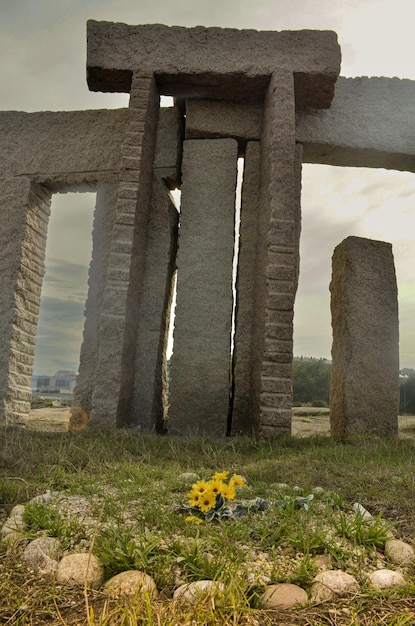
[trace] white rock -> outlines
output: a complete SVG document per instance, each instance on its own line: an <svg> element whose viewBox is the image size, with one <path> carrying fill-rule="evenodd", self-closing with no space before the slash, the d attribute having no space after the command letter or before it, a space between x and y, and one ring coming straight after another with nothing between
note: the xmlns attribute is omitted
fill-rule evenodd
<svg viewBox="0 0 415 626"><path fill-rule="evenodd" d="M29 543L25 549L23 556L23 558L37 574L46 575L52 574L56 571L58 564L57 558L58 558L60 547L59 541L57 539L49 537L41 537Z"/></svg>
<svg viewBox="0 0 415 626"><path fill-rule="evenodd" d="M353 505L353 509L355 513L360 515L364 520L368 520L373 518L369 511L368 511L359 503L354 503Z"/></svg>
<svg viewBox="0 0 415 626"><path fill-rule="evenodd" d="M413 548L409 544L399 540L395 539L388 539L385 543L385 548L384 552L386 557L395 565L407 565L412 562L415 558L415 552Z"/></svg>
<svg viewBox="0 0 415 626"><path fill-rule="evenodd" d="M373 572L368 575L368 578L373 587L378 590L406 586L406 581L403 575L399 572L386 569L381 569Z"/></svg>
<svg viewBox="0 0 415 626"><path fill-rule="evenodd" d="M269 609L292 608L295 606L305 605L308 601L308 596L305 590L298 586L290 583L282 583L280 584L275 584L268 587L261 597L259 602L262 609Z"/></svg>
<svg viewBox="0 0 415 626"><path fill-rule="evenodd" d="M173 600L184 603L194 605L205 600L213 597L218 594L223 593L224 589L224 585L220 582L209 580L202 580L182 585L176 589L173 596Z"/></svg>
<svg viewBox="0 0 415 626"><path fill-rule="evenodd" d="M16 546L17 544L22 545L27 545L29 541L21 532L12 531L2 537L2 541L7 544L11 546Z"/></svg>
<svg viewBox="0 0 415 626"><path fill-rule="evenodd" d="M200 480L200 476L198 474L191 472L186 472L179 475L178 478L180 482L187 485L187 484L191 484L196 482Z"/></svg>
<svg viewBox="0 0 415 626"><path fill-rule="evenodd" d="M12 533L20 532L26 529L26 525L23 519L23 515L18 513L9 517L4 524L1 530L1 537L3 538Z"/></svg>
<svg viewBox="0 0 415 626"><path fill-rule="evenodd" d="M14 506L11 512L10 517L18 516L23 518L23 517L25 510L25 506L20 504Z"/></svg>
<svg viewBox="0 0 415 626"><path fill-rule="evenodd" d="M110 597L119 597L123 596L136 597L142 596L152 598L157 597L158 594L155 582L152 577L143 572L136 570L132 570L122 572L114 576L105 583L104 590Z"/></svg>
<svg viewBox="0 0 415 626"><path fill-rule="evenodd" d="M353 576L340 570L329 570L318 573L313 581L311 592L311 602L320 602L334 599L339 596L343 596L348 594L357 592L359 589L359 584Z"/></svg>
<svg viewBox="0 0 415 626"><path fill-rule="evenodd" d="M102 583L104 576L104 570L98 560L94 555L87 553L79 553L66 556L59 562L56 572L57 582L72 585L86 585L91 588L98 588Z"/></svg>
<svg viewBox="0 0 415 626"><path fill-rule="evenodd" d="M59 495L59 492L51 492L50 490L46 490L46 492L37 496L36 496L29 501L29 504L44 503L45 503L49 502L55 498Z"/></svg>

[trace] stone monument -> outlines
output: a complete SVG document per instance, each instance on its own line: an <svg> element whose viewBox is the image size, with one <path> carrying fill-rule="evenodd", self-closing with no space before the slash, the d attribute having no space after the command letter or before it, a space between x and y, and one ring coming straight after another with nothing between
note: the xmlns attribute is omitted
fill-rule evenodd
<svg viewBox="0 0 415 626"><path fill-rule="evenodd" d="M90 428L134 427L146 432L217 436L240 433L264 439L291 432L293 309L299 270L301 162L415 170L415 140L408 131L408 120L415 116L415 83L393 79L340 79L340 50L335 33L327 31L262 32L200 27L190 29L157 25L136 26L90 21L88 25L88 84L91 90L129 92L128 110L37 113L0 112L0 154L1 276L0 423L24 424L30 409L30 378L32 374L50 202L52 193L89 190L97 193L84 334L75 404L88 412ZM232 288L232 268L235 239L235 187L238 158L243 160L236 297ZM174 348L167 399L166 346L174 279L177 272L177 299ZM168 192L182 188L180 216ZM174 108L160 109L160 95L174 96ZM236 329L231 337L232 315Z"/></svg>
<svg viewBox="0 0 415 626"><path fill-rule="evenodd" d="M399 385L399 340L397 286L391 244L358 237L349 237L336 247L333 256L332 280L330 285L333 334L330 404L330 422L332 435L339 437L350 435L372 434L380 436L398 435Z"/></svg>

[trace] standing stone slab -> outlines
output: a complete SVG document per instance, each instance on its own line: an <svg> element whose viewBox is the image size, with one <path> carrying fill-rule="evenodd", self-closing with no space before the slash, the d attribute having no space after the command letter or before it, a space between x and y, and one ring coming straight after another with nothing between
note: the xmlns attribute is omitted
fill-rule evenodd
<svg viewBox="0 0 415 626"><path fill-rule="evenodd" d="M129 107L121 151L118 194L115 220L111 235L111 243L107 269L105 290L100 319L99 340L99 351L96 374L96 382L92 396L90 425L95 428L128 426L130 419L130 410L134 384L134 370L138 312L140 304L145 270L145 258L152 189L154 160L159 109L159 95L153 74L136 73L132 80Z"/></svg>
<svg viewBox="0 0 415 626"><path fill-rule="evenodd" d="M261 439L266 439L291 432L292 387L291 383L292 361L293 306L297 284L299 225L299 168L298 161L300 154L296 149L295 136L295 104L294 81L292 73L283 71L272 74L264 103L263 129L261 141L261 187L256 265L255 295L251 371L251 391L252 413L255 436Z"/></svg>
<svg viewBox="0 0 415 626"><path fill-rule="evenodd" d="M222 436L226 434L230 392L230 338L233 301L232 290L232 263L234 251L234 223L238 144L231 139L191 140L184 142L183 177L179 239L177 293L173 351L171 367L169 430L172 434Z"/></svg>
<svg viewBox="0 0 415 626"><path fill-rule="evenodd" d="M250 378L251 373L250 369L253 315L254 315L255 267L258 230L258 221L260 186L261 147L259 141L248 142L246 149L242 188L237 279L236 287L237 293L234 346L233 386L232 434L253 434L253 423L251 411L250 393L251 389Z"/></svg>
<svg viewBox="0 0 415 626"><path fill-rule="evenodd" d="M50 193L39 185L33 184L29 178L16 178L0 179L0 200L4 217L0 237L0 271L1 279L0 302L0 399L0 423L11 424L25 424L29 412L31 397L30 379L33 371L38 317L40 306L41 287L44 269L47 225L50 211Z"/></svg>
<svg viewBox="0 0 415 626"><path fill-rule="evenodd" d="M371 434L381 436L396 435L398 431L398 412L399 394L398 311L396 278L391 244L357 237L347 237L334 251L332 263L332 278L330 286L333 335L332 353L331 400L331 433L335 436Z"/></svg>
<svg viewBox="0 0 415 626"><path fill-rule="evenodd" d="M164 183L154 176L153 182L152 207L149 223L149 229L142 297L137 323L137 339L133 404L131 414L131 424L143 432L161 430L167 408L163 403L166 384L166 356L168 321L172 296L172 281L175 268L177 247L178 213Z"/></svg>
<svg viewBox="0 0 415 626"><path fill-rule="evenodd" d="M96 375L99 352L99 331L104 297L106 272L108 266L112 231L115 218L115 209L117 204L118 178L114 173L112 177L108 176L107 180L98 184L97 189L92 238L93 239L92 256L88 279L88 296L85 309L85 322L80 355L79 373L76 386L73 405L81 407L89 416L91 412L93 391L96 381Z"/></svg>

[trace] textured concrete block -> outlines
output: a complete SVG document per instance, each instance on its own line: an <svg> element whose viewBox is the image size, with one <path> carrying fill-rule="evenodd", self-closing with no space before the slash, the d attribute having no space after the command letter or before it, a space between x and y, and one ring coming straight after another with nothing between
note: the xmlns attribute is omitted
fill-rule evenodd
<svg viewBox="0 0 415 626"><path fill-rule="evenodd" d="M296 140L304 145L304 162L345 166L378 167L415 172L415 131L413 121L415 117L415 82L393 78L346 78L340 77L336 83L334 99L329 110L319 111L308 109L298 109L296 117Z"/></svg>
<svg viewBox="0 0 415 626"><path fill-rule="evenodd" d="M398 431L399 375L397 287L391 244L355 237L348 237L334 250L332 276L330 287L333 335L332 356L332 370L330 396L331 419L331 433L336 436L371 434L382 436L395 435Z"/></svg>
<svg viewBox="0 0 415 626"><path fill-rule="evenodd" d="M28 113L9 111L0 111L0 147L2 158L2 176L11 176L23 174L27 176L41 175L45 179L49 175L60 174L61 182L65 182L65 175L70 172L88 172L90 180L94 180L93 172L102 172L119 169L120 149L126 121L126 109L117 110L99 110L85 111Z"/></svg>
<svg viewBox="0 0 415 626"><path fill-rule="evenodd" d="M120 23L100 22L89 20L87 26L87 60L89 89L97 91L130 91L132 73L136 69L143 73L155 71L161 94L169 95L218 98L231 99L260 101L266 91L270 76L275 70L282 71L287 70L294 74L297 103L317 108L330 106L334 90L334 85L340 69L340 50L335 32L306 30L277 32L197 27L193 28L173 27L158 25L133 26Z"/></svg>
<svg viewBox="0 0 415 626"><path fill-rule="evenodd" d="M184 435L198 435L221 436L226 435L230 395L230 338L233 301L232 290L232 264L234 249L234 222L237 161L237 143L231 139L213 140L189 140L184 143L183 176L179 238L177 293L170 390L169 432Z"/></svg>
<svg viewBox="0 0 415 626"><path fill-rule="evenodd" d="M262 106L258 103L245 103L209 100L186 99L186 139L199 138L217 138L230 137L235 139L243 145L250 140L260 140L262 128Z"/></svg>

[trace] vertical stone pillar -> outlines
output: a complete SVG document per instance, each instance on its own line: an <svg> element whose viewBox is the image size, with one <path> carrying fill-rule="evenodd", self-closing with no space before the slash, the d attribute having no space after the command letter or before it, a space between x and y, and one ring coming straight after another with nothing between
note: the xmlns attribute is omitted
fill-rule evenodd
<svg viewBox="0 0 415 626"><path fill-rule="evenodd" d="M293 74L287 71L273 73L267 91L264 104L263 130L261 141L261 200L259 216L259 232L257 252L255 307L251 373L252 415L256 436L262 439L271 438L291 431L293 308L298 276L299 198L298 155L295 142L295 99Z"/></svg>
<svg viewBox="0 0 415 626"><path fill-rule="evenodd" d="M234 347L234 392L232 418L232 434L255 434L255 424L252 413L251 396L251 371L252 339L254 312L254 299L256 279L255 267L257 250L261 155L260 142L248 142L246 152L242 192L237 291L236 324ZM279 281L279 286L289 290L293 289L293 297L298 286L299 263L299 248L301 225L301 168L302 146L297 144L295 148L294 167L293 230L294 236L293 257L285 251L274 252L272 260L278 261L267 266L267 278ZM292 318L284 311L273 314L269 313L266 333L269 338L292 340ZM286 381L276 380L274 376L264 376L262 387L264 393L272 393L282 389L290 393L290 387ZM274 373L281 375L288 373L288 368L284 365L274 367Z"/></svg>
<svg viewBox="0 0 415 626"><path fill-rule="evenodd" d="M244 162L243 183L242 188L239 239L239 250L236 289L236 308L233 365L233 396L232 419L232 434L241 434L252 435L254 430L251 409L250 397L251 387L251 373L250 368L255 285L255 269L258 232L258 220L260 188L261 147L259 141L252 141L247 144Z"/></svg>
<svg viewBox="0 0 415 626"><path fill-rule="evenodd" d="M159 97L153 74L143 75L135 73L132 80L129 110L121 152L121 162L116 217L113 229L100 326L100 344L95 387L93 395L90 422L91 427L111 427L128 425L134 384L134 369L138 311L144 274L144 265L151 200L153 168L159 106Z"/></svg>
<svg viewBox="0 0 415 626"><path fill-rule="evenodd" d="M163 406L163 393L166 385L165 354L167 343L168 316L172 297L172 282L176 264L178 213L171 200L165 184L155 176L153 182L152 209L149 221L149 230L146 260L146 270L143 286L143 293L137 321L137 346L135 364L135 374L134 395L132 411L132 424L144 432L162 429L164 415L168 408Z"/></svg>
<svg viewBox="0 0 415 626"><path fill-rule="evenodd" d="M399 381L399 350L398 311L396 278L391 244L357 237L349 237L336 247L332 258L331 306L333 334L331 387L330 392L330 412L331 432L333 436L372 434L380 436L396 435L398 431Z"/></svg>
<svg viewBox="0 0 415 626"><path fill-rule="evenodd" d="M234 222L238 148L236 140L231 139L189 140L184 142L183 175L179 237L177 297L170 388L170 405L168 429L172 434L222 436L226 434L230 395L230 339L233 301L232 286L232 265L234 250Z"/></svg>
<svg viewBox="0 0 415 626"><path fill-rule="evenodd" d="M40 186L32 184L29 179L20 177L0 181L0 196L3 207L2 212L6 218L2 222L0 237L0 267L2 278L2 287L0 297L0 316L1 320L0 335L0 423L22 424L26 422L30 410L31 392L31 377L33 373L37 326L40 304L41 288L45 267L45 253L47 228L50 211L51 194Z"/></svg>
<svg viewBox="0 0 415 626"><path fill-rule="evenodd" d="M111 236L116 214L118 186L118 176L114 176L112 180L108 179L104 182L98 182L97 189L92 238L93 239L92 256L88 279L88 296L85 309L85 321L83 339L80 356L79 374L75 391L73 405L81 407L90 415L92 406L92 395L96 379L97 368L99 353L99 330L104 297L105 282L108 265L111 242Z"/></svg>

